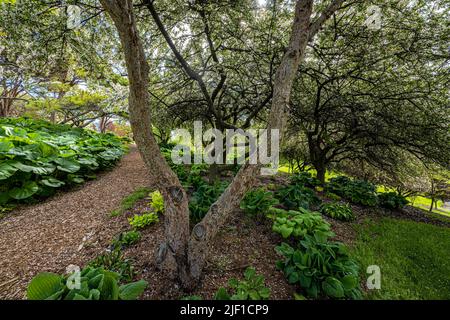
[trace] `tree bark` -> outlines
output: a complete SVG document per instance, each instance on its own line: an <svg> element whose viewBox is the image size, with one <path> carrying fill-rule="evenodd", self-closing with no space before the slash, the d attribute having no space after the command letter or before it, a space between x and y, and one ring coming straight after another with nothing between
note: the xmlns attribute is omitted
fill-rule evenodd
<svg viewBox="0 0 450 320"><path fill-rule="evenodd" d="M157 263L167 271L167 275L173 278L179 276L182 281L186 281L187 259L186 254L189 235L189 219L188 198L176 175L170 168L163 157L155 138L152 133L150 110L150 101L148 89L149 81L149 69L136 25L133 9L132 0L117 1L113 0L100 0L103 6L112 19L118 31L125 58L130 86L129 105L130 122L136 144L154 182L163 195L165 202L165 218L164 216L166 242L161 245L156 255Z"/></svg>

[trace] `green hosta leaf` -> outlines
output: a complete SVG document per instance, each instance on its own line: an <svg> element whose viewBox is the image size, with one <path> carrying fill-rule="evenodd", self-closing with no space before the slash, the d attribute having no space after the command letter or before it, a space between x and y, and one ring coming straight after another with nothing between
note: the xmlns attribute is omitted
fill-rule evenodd
<svg viewBox="0 0 450 320"><path fill-rule="evenodd" d="M333 277L327 277L323 283L322 281L322 288L327 295L334 298L340 298L344 297L344 289L342 283L337 279Z"/></svg>
<svg viewBox="0 0 450 320"><path fill-rule="evenodd" d="M62 171L63 171L71 173L77 172L80 168L80 166L78 162L72 159L64 158L59 158L53 161L58 164L57 168Z"/></svg>
<svg viewBox="0 0 450 320"><path fill-rule="evenodd" d="M102 300L117 300L119 296L119 288L117 282L118 276L115 272L105 271L104 273L104 277L101 288L99 288L101 301Z"/></svg>
<svg viewBox="0 0 450 320"><path fill-rule="evenodd" d="M39 189L39 188L36 182L32 181L28 181L23 184L22 187L16 188L13 189L9 191L9 196L17 200L25 199L30 197L36 193Z"/></svg>
<svg viewBox="0 0 450 320"><path fill-rule="evenodd" d="M19 162L15 161L6 161L1 163L0 164L0 180L4 180L12 176L18 169L15 165Z"/></svg>
<svg viewBox="0 0 450 320"><path fill-rule="evenodd" d="M68 178L71 182L79 184L84 183L85 180L80 176L76 175L74 175L70 174L69 176L68 174Z"/></svg>
<svg viewBox="0 0 450 320"><path fill-rule="evenodd" d="M12 142L8 141L0 141L0 152L6 152L13 148L14 148L14 144Z"/></svg>
<svg viewBox="0 0 450 320"><path fill-rule="evenodd" d="M44 179L40 181L42 184L50 187L57 188L62 186L66 184L64 182L59 180L55 178L50 177L45 179Z"/></svg>
<svg viewBox="0 0 450 320"><path fill-rule="evenodd" d="M358 283L358 278L352 275L345 275L341 280L341 282L345 290L350 290L356 287Z"/></svg>
<svg viewBox="0 0 450 320"><path fill-rule="evenodd" d="M147 286L147 281L143 280L123 285L119 287L119 298L122 300L134 300L138 298L144 291Z"/></svg>
<svg viewBox="0 0 450 320"><path fill-rule="evenodd" d="M286 225L282 225L281 227L280 225L280 232L283 238L288 238L292 233L294 229L295 228L284 226Z"/></svg>
<svg viewBox="0 0 450 320"><path fill-rule="evenodd" d="M224 287L220 287L216 293L214 297L215 300L230 300L231 298L227 291Z"/></svg>
<svg viewBox="0 0 450 320"><path fill-rule="evenodd" d="M55 299L59 298L58 294L64 287L61 276L57 274L51 273L40 273L32 279L28 287L27 292L27 298L31 300L36 300Z"/></svg>

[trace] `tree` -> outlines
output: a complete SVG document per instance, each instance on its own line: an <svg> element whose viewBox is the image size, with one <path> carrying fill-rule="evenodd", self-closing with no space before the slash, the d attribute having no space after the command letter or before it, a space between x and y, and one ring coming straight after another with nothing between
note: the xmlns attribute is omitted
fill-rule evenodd
<svg viewBox="0 0 450 320"><path fill-rule="evenodd" d="M149 68L136 24L132 1L128 0L123 1L101 0L103 6L110 16L118 31L127 67L130 85L129 111L131 124L136 142L153 179L161 190L165 199L166 207L165 231L167 242L160 246L157 261L164 267L177 275L185 288L192 288L199 280L205 261L208 245L229 215L239 202L252 183L261 166L245 164L219 199L209 210L204 219L194 227L189 237L188 205L186 194L176 176L170 169L159 151L158 146L151 130L150 108L149 110L150 99L148 91L149 75ZM291 36L287 49L275 74L271 112L269 116L268 129L278 129L283 131L286 120L286 109L288 105L293 81L300 63L303 58L307 42L314 36L323 24L344 1L335 0L311 23L313 0L298 0L296 4Z"/></svg>
<svg viewBox="0 0 450 320"><path fill-rule="evenodd" d="M292 131L297 135L297 141L308 149L306 161L312 164L317 171L317 177L324 183L325 170L333 165L338 166L344 162L363 162L392 173L402 160L401 153L407 152L423 161L430 160L447 166L450 160L448 109L448 53L444 43L448 42L448 34L445 29L437 26L445 20L446 13L441 10L443 6L432 6L419 2L414 6L403 8L400 1L382 5L383 23L381 30L373 31L363 27L364 17L357 12L365 12L366 4L361 4L360 10L343 11L336 15L333 23L311 46L311 56L300 70L291 106ZM406 11L403 16L398 13L402 8Z"/></svg>

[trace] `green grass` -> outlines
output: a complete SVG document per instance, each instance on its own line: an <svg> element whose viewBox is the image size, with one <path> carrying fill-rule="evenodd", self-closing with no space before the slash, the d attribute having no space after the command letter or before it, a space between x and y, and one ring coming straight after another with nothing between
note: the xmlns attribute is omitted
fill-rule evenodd
<svg viewBox="0 0 450 320"><path fill-rule="evenodd" d="M368 220L361 225L357 225L358 237L351 254L360 262L362 268L361 273L365 279L368 275L364 273L368 265L378 265L381 270L381 290L368 290L367 299L450 299L450 228L442 227L416 222L385 218L376 221Z"/></svg>
<svg viewBox="0 0 450 320"><path fill-rule="evenodd" d="M115 217L120 215L126 211L132 208L136 202L148 196L151 191L152 190L146 187L141 187L136 190L132 193L124 198L121 203L120 208L113 210L110 214L111 217Z"/></svg>

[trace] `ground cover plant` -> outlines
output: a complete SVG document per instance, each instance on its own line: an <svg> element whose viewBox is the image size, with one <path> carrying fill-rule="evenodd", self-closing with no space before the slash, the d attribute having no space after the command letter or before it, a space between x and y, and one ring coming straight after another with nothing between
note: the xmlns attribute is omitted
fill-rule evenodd
<svg viewBox="0 0 450 320"><path fill-rule="evenodd" d="M100 170L111 167L121 158L126 151L126 145L125 141L111 134L100 134L92 131L75 128L65 125L57 125L41 120L4 118L0 118L0 182L0 204L17 203L35 197L43 197L53 194L57 189L67 186L81 184L87 179L95 178L94 173Z"/></svg>
<svg viewBox="0 0 450 320"><path fill-rule="evenodd" d="M350 221L355 219L355 217L353 213L352 208L347 204L336 202L330 202L326 203L323 203L320 207L320 212L334 219L340 220L343 221Z"/></svg>

